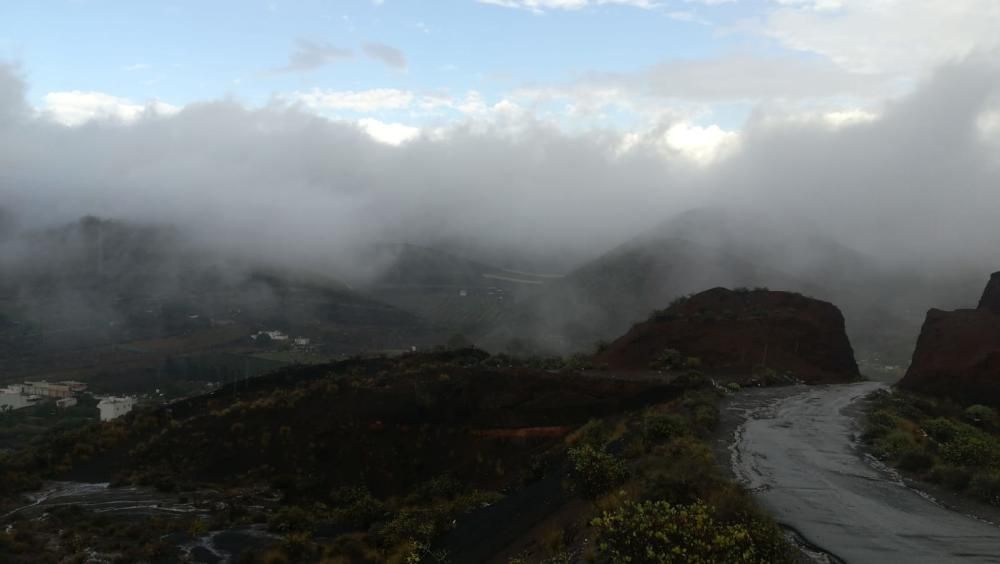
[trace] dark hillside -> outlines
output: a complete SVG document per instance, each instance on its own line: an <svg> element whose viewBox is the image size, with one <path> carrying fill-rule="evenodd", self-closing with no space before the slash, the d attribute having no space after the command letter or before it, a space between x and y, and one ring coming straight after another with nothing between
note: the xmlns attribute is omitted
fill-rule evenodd
<svg viewBox="0 0 1000 564"><path fill-rule="evenodd" d="M746 380L762 371L788 375L810 383L851 381L860 377L851 346L844 329L844 320L839 310L831 304L792 293L763 290L731 290L715 288L678 301L666 309L655 313L648 321L639 324L597 356L597 361L608 365L610 369L631 370L668 369L694 364L709 372L736 376Z"/></svg>

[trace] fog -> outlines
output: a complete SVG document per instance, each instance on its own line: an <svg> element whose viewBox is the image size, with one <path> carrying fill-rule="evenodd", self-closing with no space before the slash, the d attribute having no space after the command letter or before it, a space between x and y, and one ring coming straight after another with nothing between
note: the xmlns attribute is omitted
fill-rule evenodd
<svg viewBox="0 0 1000 564"><path fill-rule="evenodd" d="M881 261L929 265L943 260L982 265L984 273L1000 264L1000 131L988 118L999 108L997 67L973 60L943 67L908 95L884 103L873 121L837 126L765 103L756 109L731 153L706 166L663 148L664 123L637 135L596 129L570 133L521 113L500 114L435 130L397 147L377 142L353 124L328 120L278 101L262 108L247 108L230 99L191 105L174 115L149 114L132 123L98 119L77 127L59 126L25 102L26 83L15 65L0 65L0 201L20 230L54 225L87 215L172 225L195 243L238 253L276 266L293 266L355 279L371 272L366 252L373 243L401 241L448 248L511 267L526 266L564 271L606 251L684 210L713 204L752 209L794 233L804 225Z"/></svg>

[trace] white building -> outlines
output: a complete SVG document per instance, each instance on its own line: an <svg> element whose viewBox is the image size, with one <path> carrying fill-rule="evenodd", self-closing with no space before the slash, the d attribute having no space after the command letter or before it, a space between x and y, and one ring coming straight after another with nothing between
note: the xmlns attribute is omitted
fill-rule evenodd
<svg viewBox="0 0 1000 564"><path fill-rule="evenodd" d="M23 393L27 395L34 395L52 398L62 398L71 397L74 392L73 387L76 387L77 382L72 386L67 383L52 383L45 381L25 381L23 387Z"/></svg>
<svg viewBox="0 0 1000 564"><path fill-rule="evenodd" d="M76 406L78 402L76 398L72 397L63 398L56 401L57 407L63 409Z"/></svg>
<svg viewBox="0 0 1000 564"><path fill-rule="evenodd" d="M105 397L100 400L97 406L100 412L100 421L110 421L123 416L131 412L135 405L136 401L134 397Z"/></svg>
<svg viewBox="0 0 1000 564"><path fill-rule="evenodd" d="M0 412L5 411L13 411L34 405L40 399L36 396L29 396L23 392L23 386L17 385L4 388L0 388Z"/></svg>
<svg viewBox="0 0 1000 564"><path fill-rule="evenodd" d="M251 334L251 339L255 341L259 338L266 335L272 341L289 341L290 338L289 335L285 334L280 331L274 330L276 331L260 331L252 336Z"/></svg>

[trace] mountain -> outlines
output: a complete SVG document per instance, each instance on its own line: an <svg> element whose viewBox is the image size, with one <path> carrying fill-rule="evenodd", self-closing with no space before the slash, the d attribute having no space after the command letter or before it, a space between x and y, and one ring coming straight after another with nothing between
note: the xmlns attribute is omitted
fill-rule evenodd
<svg viewBox="0 0 1000 564"><path fill-rule="evenodd" d="M493 325L516 301L535 294L558 277L508 270L441 250L409 244L377 245L368 255L367 260L383 266L373 278L358 285L359 289L376 300L418 315L448 334L470 333L478 327Z"/></svg>
<svg viewBox="0 0 1000 564"><path fill-rule="evenodd" d="M940 397L948 397L966 404L985 404L1000 407L1000 271L993 274L976 308L951 311L932 309L927 313L909 369L898 385L904 389Z"/></svg>
<svg viewBox="0 0 1000 564"><path fill-rule="evenodd" d="M861 377L846 333L843 314L832 304L789 292L761 290L733 290L715 288L674 302L670 307L656 313L647 321L638 324L596 356L596 361L613 370L669 370L682 369L692 364L711 374L736 378L742 384L750 383L753 378L785 378L813 383L853 381Z"/></svg>
<svg viewBox="0 0 1000 564"><path fill-rule="evenodd" d="M0 242L0 352L12 374L36 377L80 377L101 372L125 370L125 363L158 365L165 357L212 349L247 349L251 332L274 330L309 338L314 350L329 355L425 346L441 339L420 317L369 297L330 277L303 271L277 270L266 263L194 245L175 228L87 217L58 227L20 232ZM127 342L132 355L107 355Z"/></svg>
<svg viewBox="0 0 1000 564"><path fill-rule="evenodd" d="M948 275L893 265L886 265L872 257L850 249L810 225L796 224L792 219L741 209L717 207L697 209L682 213L544 287L538 295L528 297L498 319L495 325L481 328L477 341L500 351L513 342L528 341L547 351L564 352L589 350L597 342L610 340L677 297L715 287L764 287L798 292L838 304L843 310L858 358L874 369L906 366L926 305L968 285L969 277L965 270L951 269Z"/></svg>

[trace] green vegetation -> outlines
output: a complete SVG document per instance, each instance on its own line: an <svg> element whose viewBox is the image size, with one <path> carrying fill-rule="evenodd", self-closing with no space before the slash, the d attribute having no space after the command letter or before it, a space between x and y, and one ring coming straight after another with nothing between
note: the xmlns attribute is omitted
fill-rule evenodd
<svg viewBox="0 0 1000 564"><path fill-rule="evenodd" d="M597 450L588 444L580 447L569 449L568 456L573 469L571 475L574 488L589 497L595 497L606 492L625 481L628 471L622 462L606 452Z"/></svg>
<svg viewBox="0 0 1000 564"><path fill-rule="evenodd" d="M745 561L786 562L788 549L778 529L755 509L749 495L721 474L708 441L719 417L718 401L724 394L691 367L664 384L579 377L585 359L522 359L467 349L387 358L354 359L332 365L297 367L155 410L139 410L116 422L63 428L42 433L26 447L0 457L0 509L16 492L39 487L40 481L94 471L117 483L147 486L196 504L200 514L119 521L76 507L75 520L9 521L9 533L0 534L0 561L69 562L92 549L114 561L167 561L179 554L174 534L203 535L214 531L262 526L276 539L270 546L241 556L240 563L310 561L396 563L455 561L445 540L476 513L507 524L510 514L490 517L490 510L524 494L528 485L551 484L546 491L559 508L578 507L567 522L558 509L538 527L526 522L523 534L545 529L540 539L523 539L524 561L558 563L585 560L628 562L629 548L622 540L652 534L663 520L675 528L652 544L657 555L699 557L737 555ZM584 539L602 538L598 548ZM491 527L480 527L477 534L491 534Z"/></svg>
<svg viewBox="0 0 1000 564"><path fill-rule="evenodd" d="M987 406L975 405L965 408L947 400L894 392L879 391L869 397L865 429L862 439L878 456L917 478L929 481L972 496L991 504L1000 506L1000 425L995 411Z"/></svg>
<svg viewBox="0 0 1000 564"><path fill-rule="evenodd" d="M591 522L597 533L598 552L613 563L688 564L715 564L721 562L731 562L771 564L784 555L780 550L776 555L766 544L762 545L747 525L740 523L718 523L714 516L716 510L700 502L675 506L663 501L648 501L640 503L627 502L612 511L607 511ZM766 531L773 537L776 531Z"/></svg>

